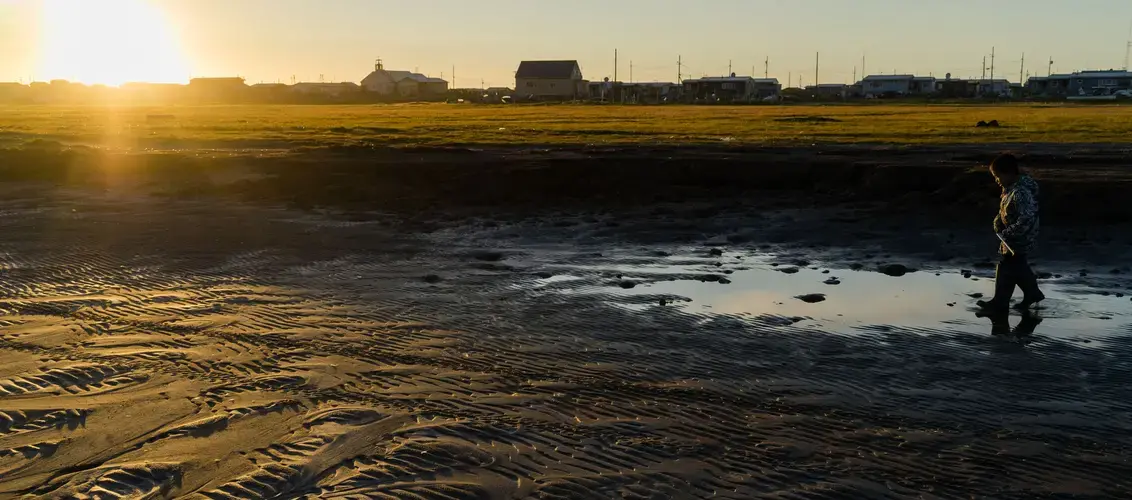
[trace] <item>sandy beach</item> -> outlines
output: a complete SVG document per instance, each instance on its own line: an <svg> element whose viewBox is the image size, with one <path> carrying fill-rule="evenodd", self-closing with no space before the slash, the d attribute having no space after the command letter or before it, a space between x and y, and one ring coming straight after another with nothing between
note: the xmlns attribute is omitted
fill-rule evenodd
<svg viewBox="0 0 1132 500"><path fill-rule="evenodd" d="M994 189L975 168L986 154L966 148L858 152L848 147L820 151L710 150L340 152L290 160L238 157L182 160L194 169L122 159L134 168L79 176L51 159L76 153L38 152L43 171L20 170L13 154L0 205L0 498L1118 498L1131 495L1132 270L1128 266L1128 208L1111 203L1128 191L1119 149L1036 147L1030 164L1048 194L1048 220L1036 266L1050 298L1036 317L983 318L976 314L974 299L992 289Z"/></svg>

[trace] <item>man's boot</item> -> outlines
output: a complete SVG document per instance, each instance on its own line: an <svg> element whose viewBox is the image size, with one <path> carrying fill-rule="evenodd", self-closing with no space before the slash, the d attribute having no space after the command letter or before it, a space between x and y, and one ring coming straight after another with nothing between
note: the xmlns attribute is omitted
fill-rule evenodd
<svg viewBox="0 0 1132 500"><path fill-rule="evenodd" d="M1026 260L1023 259L1018 262L1017 271L1017 282L1024 294L1023 300L1015 306L1016 309L1025 310L1045 299L1045 295L1039 289L1036 276Z"/></svg>
<svg viewBox="0 0 1132 500"><path fill-rule="evenodd" d="M1015 274L1012 270L1008 258L1004 258L999 263L996 269L994 297L990 300L982 300L975 302L979 307L985 310L1005 310L1009 308L1011 298L1013 294L1016 282Z"/></svg>

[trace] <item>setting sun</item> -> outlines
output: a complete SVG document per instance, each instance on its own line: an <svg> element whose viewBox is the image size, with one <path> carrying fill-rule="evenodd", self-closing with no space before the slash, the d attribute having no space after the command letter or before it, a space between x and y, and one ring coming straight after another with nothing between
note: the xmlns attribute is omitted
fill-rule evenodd
<svg viewBox="0 0 1132 500"><path fill-rule="evenodd" d="M157 82L184 82L188 80L189 71L172 28L159 8L145 0L43 0L41 20L42 50L40 54L40 75L49 79L59 78L90 84L118 85L134 81Z"/></svg>

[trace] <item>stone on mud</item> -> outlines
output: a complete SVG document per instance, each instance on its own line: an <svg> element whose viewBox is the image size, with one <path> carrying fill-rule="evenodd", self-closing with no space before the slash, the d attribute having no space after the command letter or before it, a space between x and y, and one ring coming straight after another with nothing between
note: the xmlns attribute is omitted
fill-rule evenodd
<svg viewBox="0 0 1132 500"><path fill-rule="evenodd" d="M808 294L796 296L795 298L804 302L811 303L817 303L822 302L826 300L826 294L814 293L812 294Z"/></svg>

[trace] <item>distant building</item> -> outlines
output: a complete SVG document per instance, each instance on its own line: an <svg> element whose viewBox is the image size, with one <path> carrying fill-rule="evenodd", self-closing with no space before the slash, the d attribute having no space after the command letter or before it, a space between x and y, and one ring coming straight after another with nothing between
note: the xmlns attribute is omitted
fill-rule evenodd
<svg viewBox="0 0 1132 500"><path fill-rule="evenodd" d="M198 89L221 90L230 90L243 89L247 87L244 78L238 77L219 77L213 78L192 78L189 83L190 88Z"/></svg>
<svg viewBox="0 0 1132 500"><path fill-rule="evenodd" d="M822 99L846 99L850 94L850 86L846 84L821 84L809 86L805 88L807 94L815 98Z"/></svg>
<svg viewBox="0 0 1132 500"><path fill-rule="evenodd" d="M429 77L421 74L407 71L391 70L386 70L380 58L375 64L374 71L361 80L361 88L368 92L372 92L385 96L414 97L441 97L448 91L448 82L442 79Z"/></svg>
<svg viewBox="0 0 1132 500"><path fill-rule="evenodd" d="M781 85L776 78L754 78L747 76L737 76L733 74L731 76L719 77L707 77L696 79L690 79L682 81L684 97L703 102L749 102L778 96L781 91Z"/></svg>
<svg viewBox="0 0 1132 500"><path fill-rule="evenodd" d="M1004 95L1011 95L1012 84L1007 79L976 79L975 81L977 85L977 94L984 96L991 95L995 96Z"/></svg>
<svg viewBox="0 0 1132 500"><path fill-rule="evenodd" d="M30 87L20 83L10 82L0 82L0 99L15 99L26 95L26 93L30 91Z"/></svg>
<svg viewBox="0 0 1132 500"><path fill-rule="evenodd" d="M586 94L586 83L583 79L579 64L576 60L560 60L556 61L522 61L515 74L516 82L515 93L519 96L530 99L576 99Z"/></svg>
<svg viewBox="0 0 1132 500"><path fill-rule="evenodd" d="M932 77L919 77L908 74L901 75L868 75L860 82L863 94L867 97L881 97L887 95L907 96L912 95L930 95L936 91L936 79Z"/></svg>
<svg viewBox="0 0 1132 500"><path fill-rule="evenodd" d="M863 91L866 97L878 97L886 95L906 95L911 94L912 84L915 75L868 75L862 81Z"/></svg>
<svg viewBox="0 0 1132 500"><path fill-rule="evenodd" d="M946 98L973 98L979 95L978 80L960 79L954 79L949 78L936 81L936 93L939 97Z"/></svg>
<svg viewBox="0 0 1132 500"><path fill-rule="evenodd" d="M1132 72L1121 70L1104 70L1100 71L1083 71L1070 74L1057 74L1044 77L1031 77L1025 85L1028 92L1035 95L1059 96L1100 95L1108 94L1117 90L1127 90L1132 89Z"/></svg>
<svg viewBox="0 0 1132 500"><path fill-rule="evenodd" d="M351 82L332 83L312 82L301 82L289 87L293 92L310 95L319 95L335 97L340 95L359 92L361 88L358 84Z"/></svg>

